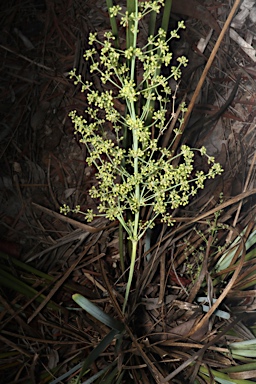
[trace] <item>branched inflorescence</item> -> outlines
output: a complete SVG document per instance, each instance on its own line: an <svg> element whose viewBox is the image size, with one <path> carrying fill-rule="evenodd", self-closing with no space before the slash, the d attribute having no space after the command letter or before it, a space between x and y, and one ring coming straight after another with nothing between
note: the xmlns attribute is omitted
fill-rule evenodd
<svg viewBox="0 0 256 384"><path fill-rule="evenodd" d="M160 28L156 36L149 36L144 48L138 48L139 22L151 10L159 12L164 0L136 3L135 12L123 12L119 5L110 8L110 17L121 15L121 25L125 27L129 25L133 38L128 47L119 50L114 44L115 38L111 32L106 32L104 42L98 41L96 33L90 33L89 44L93 46L83 56L91 62L90 71L99 75L104 91L100 92L95 90L91 82L84 82L75 69L69 74L76 84L81 84L81 90L87 94L88 107L85 111L86 119L74 111L70 113L76 134L80 134L80 141L87 146L89 154L87 162L97 168L97 184L90 189L91 198L99 199L98 212L89 210L85 213L87 221L92 221L95 215L103 215L110 220L118 220L126 231L130 240L137 243L147 229L153 226L158 215L164 223L172 224L171 210L188 204L190 197L196 194L198 190L204 187L204 183L207 178L213 178L222 172L220 165L214 162L214 158L208 156L204 148L196 150L183 145L177 155L171 149L175 136L168 148L162 148L159 142L175 114L171 113L171 118L167 120L167 110L173 110L174 97L169 85L170 78L177 80L181 77L181 67L187 65L187 60L184 56L177 58L177 66L171 65L172 54L169 50L169 41L174 38L179 38L178 31L184 28L184 22L179 22L177 28L167 38L164 30ZM207 173L193 170L194 154L195 150L208 157L209 169ZM150 205L153 211L151 219L145 223L140 221L140 209ZM180 104L181 115L178 120L178 126L174 131L177 137L186 110L185 105ZM130 147L125 146L123 136L125 131L130 133L132 140ZM171 70L168 76L161 75L160 68L167 65ZM115 139L107 139L106 131L111 126ZM124 104L126 113L120 111L120 102ZM127 211L131 213L132 220L125 219ZM66 213L70 210L64 205L61 212ZM140 76L137 76L137 68L141 68ZM80 212L80 206L75 210ZM152 108L152 102L156 109Z"/></svg>

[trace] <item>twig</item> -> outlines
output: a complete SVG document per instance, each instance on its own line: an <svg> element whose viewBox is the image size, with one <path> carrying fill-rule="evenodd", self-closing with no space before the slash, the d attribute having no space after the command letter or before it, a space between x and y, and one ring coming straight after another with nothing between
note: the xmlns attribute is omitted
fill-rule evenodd
<svg viewBox="0 0 256 384"><path fill-rule="evenodd" d="M193 286L187 299L187 302L192 303L194 300L198 292L201 287L207 272L208 260L209 255L211 247L213 241L213 237L211 235L208 240L207 245L206 254L205 254L201 269L200 274L197 280Z"/></svg>
<svg viewBox="0 0 256 384"><path fill-rule="evenodd" d="M177 232L181 232L183 231L185 227L194 223L202 220L218 211L219 211L227 207L240 201L241 200L254 194L256 194L256 188L253 189L248 191L240 194L234 197L228 201L223 203L212 209L192 219L188 218L177 218L181 221L188 221L185 223L180 227L172 231L171 232L171 233L166 235L161 241L164 242L170 237L177 233ZM151 252L154 248L158 247L160 242L158 242L150 249ZM176 218L173 219L176 220Z"/></svg>
<svg viewBox="0 0 256 384"><path fill-rule="evenodd" d="M50 175L51 163L51 154L50 154L48 159L47 174L47 180L48 184L49 192L51 196L55 206L55 209L58 210L60 209L60 206L53 192L52 186L51 183Z"/></svg>
<svg viewBox="0 0 256 384"><path fill-rule="evenodd" d="M98 288L105 294L108 293L107 289L103 287L103 285L98 282L95 278L88 273L87 272L83 272L84 276Z"/></svg>
<svg viewBox="0 0 256 384"><path fill-rule="evenodd" d="M93 245L94 245L97 240L99 235L98 234L97 238L92 240L85 248L83 252L81 252L81 253L77 259L68 269L59 281L57 281L57 282L53 288L43 301L35 311L29 318L27 322L29 324L45 306L52 297L64 283L69 276L73 271L75 268L86 254L91 247ZM84 240L82 237L79 243L78 242L74 250L80 246Z"/></svg>
<svg viewBox="0 0 256 384"><path fill-rule="evenodd" d="M96 228L67 217L51 210L47 208L42 206L35 203L32 203L33 206L38 209L44 212L53 217L66 222L70 224L87 232L94 233L101 232L99 231L105 230L111 228L116 225L116 222L114 222L109 225L104 227Z"/></svg>
<svg viewBox="0 0 256 384"><path fill-rule="evenodd" d="M248 188L249 182L250 181L253 170L254 165L256 161L256 153L255 153L251 164L250 167L249 172L247 176L247 177L243 190L243 192L246 192L247 188ZM233 227L235 227L237 223L240 212L242 207L243 201L241 200L238 206L237 210L233 223ZM233 230L231 230L228 235L226 241L228 243L230 241L233 234Z"/></svg>
<svg viewBox="0 0 256 384"><path fill-rule="evenodd" d="M173 378L180 372L181 372L187 367L194 361L204 354L207 349L211 346L217 343L217 341L227 334L227 332L233 328L235 324L237 324L242 319L243 315L239 315L236 319L225 327L223 331L222 331L214 338L211 341L204 345L204 347L202 348L186 361L182 364L175 370L172 372L166 377L164 379L162 383L166 383Z"/></svg>
<svg viewBox="0 0 256 384"><path fill-rule="evenodd" d="M214 60L221 43L228 28L237 9L239 5L241 0L236 0L225 23L221 32L217 40L209 58L199 81L190 102L186 113L184 117L184 121L180 129L182 133L178 136L177 137L174 144L172 149L175 151L177 148L185 128L188 122L193 109L197 98L202 87L208 72Z"/></svg>
<svg viewBox="0 0 256 384"><path fill-rule="evenodd" d="M209 319L216 310L220 304L224 299L232 288L243 266L246 254L245 244L244 243L243 239L240 240L242 240L240 245L236 253L240 254L239 253L243 250L242 255L232 277L227 285L216 301L209 310L199 323L197 324L193 330L193 334L199 329L204 326ZM248 226L246 231L245 238L247 238L250 232L254 225L254 222L251 222Z"/></svg>
<svg viewBox="0 0 256 384"><path fill-rule="evenodd" d="M24 348L22 348L15 343L1 335L0 336L0 341L6 344L10 347L15 351L15 350L20 352L22 356L27 356L25 357L31 358L31 354L27 352ZM24 334L23 337L24 339Z"/></svg>
<svg viewBox="0 0 256 384"><path fill-rule="evenodd" d="M165 265L166 257L166 253L164 252L163 252L160 257L160 284L159 295L158 304L162 304L164 299L165 289L166 270Z"/></svg>
<svg viewBox="0 0 256 384"><path fill-rule="evenodd" d="M1 48L9 52L14 54L19 57L41 68L54 72L54 70L53 69L42 64L38 63L35 61L30 59L25 56L14 51L9 48L4 46L0 44L0 48Z"/></svg>

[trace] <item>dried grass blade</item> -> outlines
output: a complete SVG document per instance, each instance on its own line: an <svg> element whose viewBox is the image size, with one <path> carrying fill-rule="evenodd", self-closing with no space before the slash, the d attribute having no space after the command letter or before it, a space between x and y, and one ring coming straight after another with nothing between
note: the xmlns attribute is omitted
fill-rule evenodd
<svg viewBox="0 0 256 384"><path fill-rule="evenodd" d="M193 332L196 332L199 328L204 326L212 315L217 309L220 304L224 299L232 288L244 264L246 252L244 241L242 241L239 247L239 251L243 249L241 258L237 267L229 282L223 291L207 313L203 318L196 326ZM253 228L254 224L255 223L250 223L248 226L247 230L247 234L251 232L249 231Z"/></svg>
<svg viewBox="0 0 256 384"><path fill-rule="evenodd" d="M253 171L256 160L256 153L255 153L251 163L250 167L245 184L243 190L244 193L247 189L249 185ZM242 206L242 201L240 201L235 217L233 224L233 227L235 227L237 223ZM227 239L227 241L231 239L233 232L231 231L228 236Z"/></svg>
<svg viewBox="0 0 256 384"><path fill-rule="evenodd" d="M105 230L114 227L116 224L116 222L113 222L109 225L105 227L97 228L95 228L86 224L81 223L77 221L62 215L47 208L39 205L35 203L32 203L33 206L46 213L50 215L51 216L66 222L74 226L75 227L80 228L86 231L87 232L93 233L97 233L103 230Z"/></svg>
<svg viewBox="0 0 256 384"><path fill-rule="evenodd" d="M209 347L217 343L218 340L222 337L227 334L227 332L235 326L242 319L242 315L239 315L234 321L226 326L223 331L222 331L202 348L191 357L188 359L166 377L164 379L161 383L166 383L174 377L180 372L181 372L187 367L194 361L195 361L202 356ZM200 372L202 367L201 365Z"/></svg>
<svg viewBox="0 0 256 384"><path fill-rule="evenodd" d="M27 322L29 323L44 307L52 297L62 285L82 259L88 251L93 244L98 240L99 235L85 248L85 249L76 260L65 273L61 279L55 284L55 286L47 296L45 299L39 306L33 314L29 318ZM76 248L82 244L83 238L82 238L78 244L77 243Z"/></svg>
<svg viewBox="0 0 256 384"><path fill-rule="evenodd" d="M255 362L253 363L249 363L236 366L228 367L224 369L219 370L228 374L229 374L230 377L236 379L242 379L255 378L256 376L256 364Z"/></svg>
<svg viewBox="0 0 256 384"><path fill-rule="evenodd" d="M176 139L172 149L175 151L177 148L185 128L188 122L196 101L198 97L200 91L206 78L208 72L211 67L214 60L216 56L218 50L224 37L226 32L228 29L233 17L239 6L241 1L239 0L235 0L235 1L222 29L220 34L207 62L203 72L198 83L194 93L188 106L188 108L184 118L184 121L180 129L181 133Z"/></svg>
<svg viewBox="0 0 256 384"><path fill-rule="evenodd" d="M22 355L22 356L26 356L30 358L31 358L31 355L22 348L15 343L1 335L0 334L0 339L3 343L8 345L15 350L19 351Z"/></svg>
<svg viewBox="0 0 256 384"><path fill-rule="evenodd" d="M40 68L53 72L54 72L54 69L48 67L42 64L35 62L37 61L32 60L21 54L19 54L11 49L7 47L0 44L0 48L9 52L12 53L18 57L23 59L39 67Z"/></svg>
<svg viewBox="0 0 256 384"><path fill-rule="evenodd" d="M123 319L123 314L119 305L116 299L115 295L107 277L106 272L103 265L102 261L100 259L100 265L102 277L104 282L105 282L107 289L109 295L112 301L112 303L120 318Z"/></svg>
<svg viewBox="0 0 256 384"><path fill-rule="evenodd" d="M214 379L217 383L226 384L251 384L256 383L248 380L238 379L240 380L233 379L228 375L224 373L216 371L211 369L211 374L213 375ZM208 369L202 366L201 366L199 371L202 373L204 378L209 377L209 373Z"/></svg>
<svg viewBox="0 0 256 384"><path fill-rule="evenodd" d="M2 269L0 269L0 285L2 285L14 290L19 293L23 294L25 296L33 299L34 300L41 302L45 300L45 296L36 290L17 278ZM62 308L53 302L51 301L47 302L48 306L52 309L58 311Z"/></svg>
<svg viewBox="0 0 256 384"><path fill-rule="evenodd" d="M188 218L175 218L175 220L180 221L186 221L186 223L176 229L175 229L168 234L159 242L154 245L150 250L151 251L157 247L158 247L161 242L164 242L175 235L175 234L179 232L183 232L186 227L190 225L206 218L212 215L217 212L226 208L229 206L234 204L245 198L250 196L254 194L256 194L256 188L253 189L244 193L242 193L223 203L212 209L192 219Z"/></svg>
<svg viewBox="0 0 256 384"><path fill-rule="evenodd" d="M207 245L206 254L205 254L201 269L200 274L198 278L193 286L187 299L188 302L191 303L193 302L197 294L201 287L207 272L208 262L208 258L213 240L213 238L211 235L208 240Z"/></svg>

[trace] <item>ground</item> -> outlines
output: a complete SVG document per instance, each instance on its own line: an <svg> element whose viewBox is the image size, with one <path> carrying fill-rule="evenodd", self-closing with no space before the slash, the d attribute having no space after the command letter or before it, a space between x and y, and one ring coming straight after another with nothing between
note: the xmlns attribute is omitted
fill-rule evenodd
<svg viewBox="0 0 256 384"><path fill-rule="evenodd" d="M108 334L110 328L79 307L71 297L77 292L92 301L108 315L127 324L119 351L115 341L107 344L85 375L83 381L109 366L116 375L112 382L135 383L160 383L164 377L168 383L211 382L210 374L216 380L246 380L250 383L256 380L255 361L247 351L242 357L232 352L232 342L250 340L255 338L255 216L255 96L254 9L251 4L242 2L236 13L244 12L240 18L234 19L231 33L229 27L208 73L180 142L199 148L204 145L224 168L223 175L207 183L206 187L188 206L173 213L177 223L171 228L158 224L151 234L151 249L147 252L144 238L140 244L128 312L125 321L119 313L127 281L120 268L119 224L100 217L88 225L80 214L61 215L60 208L63 204L96 210L98 204L87 193L96 182L94 169L86 164L87 150L79 141L68 115L73 109L82 114L87 104L85 94L69 79L69 71L75 67L85 80L91 78L88 66L83 59L83 52L88 48L87 39L90 31L97 31L101 37L109 27L107 8L104 1L63 1L23 0L1 5L1 32L0 43L1 61L0 198L0 256L1 348L0 382L5 383L68 383L80 372L82 363ZM186 29L179 40L171 46L175 57L186 54L190 64L184 70L177 95L177 103L184 97L190 103L207 61L233 5L216 1L177 1L173 2L171 29L179 19L185 19ZM146 23L140 39L148 35ZM94 86L100 90L101 85L94 76ZM195 166L206 167L198 157ZM212 304L218 306L218 312L211 311ZM116 362L117 372L109 365ZM247 41L247 52L241 38ZM124 239L126 255L129 251ZM253 363L250 369L244 366ZM169 83L175 89L176 83Z"/></svg>

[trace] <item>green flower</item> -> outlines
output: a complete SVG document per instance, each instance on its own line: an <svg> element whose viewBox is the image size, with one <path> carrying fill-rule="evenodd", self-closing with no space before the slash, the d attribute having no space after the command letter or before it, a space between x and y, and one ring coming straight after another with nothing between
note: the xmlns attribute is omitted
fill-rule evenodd
<svg viewBox="0 0 256 384"><path fill-rule="evenodd" d="M92 222L94 218L93 210L90 209L89 208L85 214L85 220L88 222Z"/></svg>
<svg viewBox="0 0 256 384"><path fill-rule="evenodd" d="M92 45L96 40L97 42L97 32L93 33L90 33L89 36L89 42L88 40L89 45Z"/></svg>
<svg viewBox="0 0 256 384"><path fill-rule="evenodd" d="M93 48L89 50L88 50L84 53L83 57L87 60L91 59L93 56L94 55L96 54L96 50L97 49Z"/></svg>
<svg viewBox="0 0 256 384"><path fill-rule="evenodd" d="M129 60L130 59L131 59L134 53L133 47L130 47L126 50L125 50L124 54L125 58Z"/></svg>
<svg viewBox="0 0 256 384"><path fill-rule="evenodd" d="M121 10L122 9L121 6L117 5L115 6L114 6L109 9L110 15L110 17L116 17Z"/></svg>
<svg viewBox="0 0 256 384"><path fill-rule="evenodd" d="M124 81L123 85L120 91L119 92L119 97L128 101L131 103L136 102L137 100L137 96L138 94L135 89L136 86L134 81L130 79L125 78Z"/></svg>

